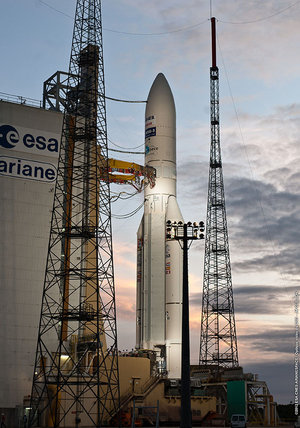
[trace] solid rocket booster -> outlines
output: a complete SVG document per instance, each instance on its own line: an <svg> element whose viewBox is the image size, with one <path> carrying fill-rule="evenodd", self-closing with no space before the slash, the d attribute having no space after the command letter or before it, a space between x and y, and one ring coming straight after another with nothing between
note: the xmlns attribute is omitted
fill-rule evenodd
<svg viewBox="0 0 300 428"><path fill-rule="evenodd" d="M179 378L181 370L181 325L182 303L182 251L177 241L166 241L166 221L183 221L182 215L178 206L176 198L176 114L173 96L167 80L163 74L159 73L153 83L148 96L145 117L145 165L154 167L156 171L156 179L154 187L146 186L145 191L144 214L137 235L137 343L137 348L149 349L157 351L161 371L166 371L169 378Z"/></svg>

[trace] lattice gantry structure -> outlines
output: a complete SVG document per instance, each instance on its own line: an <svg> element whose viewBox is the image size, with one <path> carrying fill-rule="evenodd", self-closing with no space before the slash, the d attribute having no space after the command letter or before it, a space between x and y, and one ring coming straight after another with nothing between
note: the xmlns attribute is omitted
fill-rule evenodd
<svg viewBox="0 0 300 428"><path fill-rule="evenodd" d="M210 99L211 131L210 161L208 191L205 250L201 329L199 364L221 367L238 367L238 356L233 297L226 214L220 141L219 106L219 72L216 62L216 49L215 18L212 18L212 66L210 70Z"/></svg>
<svg viewBox="0 0 300 428"><path fill-rule="evenodd" d="M110 192L108 174L108 158L104 77L101 13L101 0L77 0L73 38L66 94L66 101L52 217L36 355L29 422L29 426L106 426L117 411L119 404L119 392L114 278L112 250Z"/></svg>

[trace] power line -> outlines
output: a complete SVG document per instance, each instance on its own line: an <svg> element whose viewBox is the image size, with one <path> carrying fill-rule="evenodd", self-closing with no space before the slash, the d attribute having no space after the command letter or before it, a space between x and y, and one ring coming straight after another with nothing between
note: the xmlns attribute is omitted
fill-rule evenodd
<svg viewBox="0 0 300 428"><path fill-rule="evenodd" d="M235 114L238 126L242 144L243 145L247 161L249 165L250 173L254 185L257 201L259 205L264 221L266 228L268 238L271 244L271 250L274 257L278 257L275 250L275 243L271 233L268 225L267 218L259 193L256 183L256 181L251 163L248 154L242 129L240 122L238 113L234 99L229 80L228 74L226 68L224 58L221 49L219 39L217 38L223 66L224 68L227 83ZM283 285L286 289L287 287L285 284L288 282L286 275L279 268L279 274L283 282ZM297 2L300 3L300 1Z"/></svg>
<svg viewBox="0 0 300 428"><path fill-rule="evenodd" d="M56 8L55 8L42 0L39 0L40 3L46 6L54 11L55 11L71 19L72 19L73 22L74 19L75 18L67 14Z"/></svg>
<svg viewBox="0 0 300 428"><path fill-rule="evenodd" d="M114 33L127 35L138 36L155 36L166 35L180 32L189 31L198 27L204 24L210 20L208 18L204 20L192 25L175 29L173 30L162 32L151 32L147 33L129 32L112 29L103 27L103 30ZM226 21L219 19L217 19L220 23L237 25L250 24L264 21L272 18L279 15L300 3L300 0L298 0L290 5L284 8L279 11L265 17L262 17L254 20L237 22L231 21ZM39 0L40 3L46 6L54 11L63 15L73 20L73 17L62 11L52 6L43 0ZM104 97L111 100L122 102L137 103L144 103L147 101L134 101L122 100L108 97ZM212 0L210 0L210 13L212 16Z"/></svg>
<svg viewBox="0 0 300 428"><path fill-rule="evenodd" d="M121 34L136 36L155 36L166 35L179 32L189 31L207 22L209 20L207 19L190 26L179 28L173 30L162 32L161 32L140 33L121 31L107 28L103 27L103 30L106 31ZM74 18L66 13L52 6L46 2L42 0L39 0L40 3L57 12L73 20ZM126 101L110 98L108 98L116 101L129 102L133 102L131 101ZM136 101L139 102L146 102L144 101Z"/></svg>
<svg viewBox="0 0 300 428"><path fill-rule="evenodd" d="M218 19L219 22L227 24L234 24L238 25L243 24L249 24L264 21L269 19L282 13L300 3L300 0L299 0L294 3L283 9L271 15L265 17L259 18L255 20L247 21L235 22L229 21L225 21Z"/></svg>
<svg viewBox="0 0 300 428"><path fill-rule="evenodd" d="M139 36L155 36L166 35L175 33L180 32L189 31L199 26L204 24L210 20L208 18L204 20L193 25L176 29L164 32L160 32L142 33L128 32L104 28L104 30L115 33L128 35Z"/></svg>

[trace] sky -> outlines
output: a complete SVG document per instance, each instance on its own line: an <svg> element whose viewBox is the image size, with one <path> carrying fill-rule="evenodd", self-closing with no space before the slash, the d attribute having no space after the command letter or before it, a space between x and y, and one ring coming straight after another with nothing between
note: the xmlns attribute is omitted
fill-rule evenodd
<svg viewBox="0 0 300 428"><path fill-rule="evenodd" d="M151 85L159 71L164 73L172 89L177 110L177 184L178 201L185 221L205 221L210 137L209 117L210 15L217 18L217 62L220 72L220 112L222 156L239 356L239 361L245 372L257 373L260 380L265 380L277 403L288 403L294 400L294 368L295 330L294 295L299 288L300 258L300 169L300 91L300 39L299 35L300 0L184 0L151 0L102 0L102 13L106 96L127 100L146 100ZM36 99L42 99L43 81L59 70L68 71L76 0L0 0L1 19L0 36L0 92ZM127 219L116 218L133 212L144 200L141 192L126 201L112 203L115 277L117 302L119 349L132 349L135 345L135 310L136 232L142 216L142 209ZM145 104L119 103L107 100L107 121L110 148L143 153ZM199 352L201 301L204 244L194 242L189 252L191 340L191 363L197 363ZM109 156L144 164L144 154L124 154L111 151ZM134 193L132 188L113 185L113 191Z"/></svg>

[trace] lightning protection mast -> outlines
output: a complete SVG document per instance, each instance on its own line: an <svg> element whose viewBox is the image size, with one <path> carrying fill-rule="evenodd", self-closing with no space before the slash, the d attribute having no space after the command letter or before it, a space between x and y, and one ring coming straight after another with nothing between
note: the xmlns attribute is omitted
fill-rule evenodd
<svg viewBox="0 0 300 428"><path fill-rule="evenodd" d="M219 105L219 72L216 62L216 33L215 18L211 18L212 44L212 66L210 70L210 103L211 135L210 158L207 209L204 274L200 346L200 353L199 364L215 366L218 371L220 367L238 367L238 360L237 343L234 312L233 297L226 214L220 142Z"/></svg>
<svg viewBox="0 0 300 428"><path fill-rule="evenodd" d="M77 0L65 109L52 216L51 227L35 363L29 422L29 426L102 426L107 425L119 408L119 396L115 299L112 244L110 194L108 175L108 159L102 35L101 12L101 0Z"/></svg>

